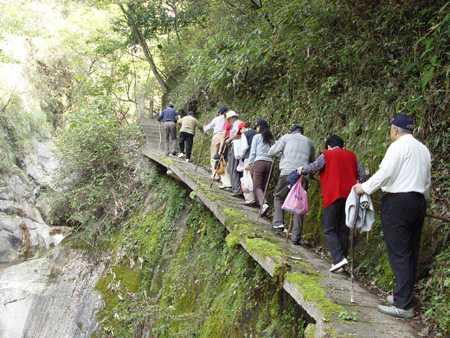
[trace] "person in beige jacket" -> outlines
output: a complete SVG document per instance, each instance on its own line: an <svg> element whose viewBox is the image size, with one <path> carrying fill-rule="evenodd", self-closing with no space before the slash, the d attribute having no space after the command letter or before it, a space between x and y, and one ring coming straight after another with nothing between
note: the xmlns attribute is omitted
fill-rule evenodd
<svg viewBox="0 0 450 338"><path fill-rule="evenodd" d="M187 162L191 162L191 157L193 144L194 134L195 136L196 129L200 127L200 124L197 119L193 115L195 114L190 110L187 115L179 119L177 123L181 125L180 132L180 139L179 144L180 150L180 154L178 155L180 158L185 157Z"/></svg>

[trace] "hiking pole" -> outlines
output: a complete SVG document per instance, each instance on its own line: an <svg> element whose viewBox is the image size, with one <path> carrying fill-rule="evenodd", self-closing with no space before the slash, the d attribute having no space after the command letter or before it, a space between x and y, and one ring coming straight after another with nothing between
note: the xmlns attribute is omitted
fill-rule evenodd
<svg viewBox="0 0 450 338"><path fill-rule="evenodd" d="M262 204L260 206L257 220L259 221L259 219L261 216L263 205L264 205L266 200L266 196L267 192L271 177L273 169L274 161L272 161L271 164L269 173L267 181L265 187Z"/></svg>
<svg viewBox="0 0 450 338"><path fill-rule="evenodd" d="M159 129L159 150L161 153L162 138L161 126L161 122L158 123Z"/></svg>
<svg viewBox="0 0 450 338"><path fill-rule="evenodd" d="M350 246L352 258L351 259L351 283L350 298L350 302L354 304L354 245L354 239L359 212L360 202L360 197L357 193L356 196L355 214L354 221L352 225L351 232Z"/></svg>

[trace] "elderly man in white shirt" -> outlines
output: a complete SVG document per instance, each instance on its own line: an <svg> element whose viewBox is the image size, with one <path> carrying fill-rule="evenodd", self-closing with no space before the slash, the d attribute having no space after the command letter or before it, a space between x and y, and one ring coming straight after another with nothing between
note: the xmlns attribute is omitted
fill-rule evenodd
<svg viewBox="0 0 450 338"><path fill-rule="evenodd" d="M203 127L203 131L206 132L212 129L213 131L213 136L211 142L210 151L211 161L210 159L212 174L212 179L219 179L214 177L215 165L217 160L216 158L218 154L221 145L224 139L224 135L225 115L229 109L225 106L220 108L218 112L216 117L209 123Z"/></svg>
<svg viewBox="0 0 450 338"><path fill-rule="evenodd" d="M426 203L425 196L428 196L431 184L431 155L426 146L413 137L414 119L401 113L393 117L391 121L390 137L393 142L388 148L377 172L368 180L364 183L355 185L355 189L358 194L371 194L380 188L384 193L381 209L381 218L385 241L391 266L395 276L395 286L392 295L387 298L389 306L378 305L380 311L392 316L409 319L415 316L412 305L415 280L416 276L421 233L426 210Z"/></svg>

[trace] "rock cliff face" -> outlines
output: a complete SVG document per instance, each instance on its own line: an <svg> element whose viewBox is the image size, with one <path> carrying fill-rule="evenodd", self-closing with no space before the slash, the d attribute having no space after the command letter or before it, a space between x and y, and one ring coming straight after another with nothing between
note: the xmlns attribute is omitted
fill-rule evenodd
<svg viewBox="0 0 450 338"><path fill-rule="evenodd" d="M89 337L96 328L97 324L95 315L102 303L101 298L94 289L96 282L103 270L103 265L93 261L79 252L65 248L57 247L41 258L30 260L7 268L0 272L0 337L8 338Z"/></svg>
<svg viewBox="0 0 450 338"><path fill-rule="evenodd" d="M61 234L53 235L51 230L44 220L47 208L46 203L39 203L39 199L43 191L51 191L53 187L51 181L58 166L58 163L52 151L52 142L33 140L25 157L19 161L17 168L12 169L10 173L5 175L0 175L0 264L10 263L16 261L22 257L31 257L37 250L48 248L62 240Z"/></svg>
<svg viewBox="0 0 450 338"><path fill-rule="evenodd" d="M46 223L48 204L45 195L50 194L56 189L51 182L58 166L51 141L43 141L33 140L27 153L7 175L0 175L0 338L89 337L96 328L97 324L95 315L102 303L101 298L95 290L95 284L103 270L103 265L93 261L84 254L64 246L55 247L67 233L67 229L62 227L51 227Z"/></svg>

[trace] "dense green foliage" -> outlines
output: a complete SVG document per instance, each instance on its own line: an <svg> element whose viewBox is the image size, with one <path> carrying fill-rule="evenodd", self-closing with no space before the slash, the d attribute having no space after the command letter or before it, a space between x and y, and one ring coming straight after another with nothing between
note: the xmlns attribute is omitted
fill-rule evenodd
<svg viewBox="0 0 450 338"><path fill-rule="evenodd" d="M99 315L103 327L96 336L132 337L148 334L152 336L165 337L297 337L302 335L303 324L299 307L282 290L276 281L272 279L242 250L228 247L224 242L225 228L198 202L188 200L184 189L169 179L153 173L150 193L145 209L138 213L115 235L112 243L113 251L113 262L108 273L97 285L104 297L106 305Z"/></svg>
<svg viewBox="0 0 450 338"><path fill-rule="evenodd" d="M154 1L144 1L138 6L128 5L133 12L134 23L144 32L148 41L158 45L151 51L158 58L168 87L168 97L180 107L196 106L201 119L205 121L213 116L218 105L225 104L239 112L244 119L253 122L258 116L270 120L275 134L285 133L293 122L300 122L320 150L326 135L336 133L342 136L371 172L375 172L388 144L388 117L400 110L416 116L418 126L416 134L433 152L433 192L429 213L448 215L449 185L448 174L449 112L449 35L450 15L447 1L419 1L411 2L381 1L348 1L292 0L258 1L162 1L179 6L184 14L196 13L195 19L187 20L185 25L177 27L173 16L161 22L161 8L155 11ZM434 256L447 257L448 236L450 228L448 223L427 218L423 239L420 275L422 282L440 286L442 298L421 288L420 298L427 317L435 320L443 331L449 330L448 286L450 278L445 257L435 261ZM369 238L360 238L357 250L357 270L360 277L387 291L391 290L393 281L378 221ZM313 182L310 194L312 209L305 226L305 237L316 245L321 243L321 211L317 182ZM194 150L194 158L206 164L207 138L199 138ZM131 37L130 44L140 44ZM127 34L134 36L131 28Z"/></svg>
<svg viewBox="0 0 450 338"><path fill-rule="evenodd" d="M53 223L75 226L81 239L93 245L116 234L114 253L118 256L109 273L99 285L108 302L102 314L104 334L112 329L120 337L150 325L158 335L169 336L178 333L224 334L287 335L288 327L300 333L302 329L293 323L294 306L243 253L223 246L223 229L200 207L181 196L181 190L168 182L138 176L138 149L144 139L134 123L162 101L171 99L178 108L196 108L201 121L211 119L219 105L227 104L252 124L258 116L269 120L276 136L286 132L293 122L300 122L320 150L326 134L339 133L371 172L375 171L388 144L387 131L388 117L400 109L416 116L418 124L416 134L433 152L433 191L429 212L448 216L449 186L449 58L450 10L447 0L436 1L262 0L225 1L219 0L199 0L123 1L95 0L84 1L3 1L0 5L0 39L19 38L28 43L29 53L22 60L8 50L0 50L0 66L21 64L39 102L30 106L29 97L15 95L11 88L0 88L0 173L17 165L30 137L49 123L55 127L62 163L60 182L63 189L53 195ZM424 231L420 270L419 299L425 317L445 332L450 331L449 223L428 219ZM369 238L359 238L357 249L357 273L360 278L386 291L391 291L393 281L383 242L383 235L378 221ZM322 246L321 209L318 184L314 180L309 193L312 209L305 223L304 236L314 247ZM207 164L208 137L197 137L193 158ZM137 213L144 203L145 193L154 183L161 195L145 202L152 208ZM180 216L186 217L188 226L178 238L175 224ZM288 310L285 318L275 312L277 308ZM276 320L270 327L268 315ZM130 221L119 231L126 219Z"/></svg>
<svg viewBox="0 0 450 338"><path fill-rule="evenodd" d="M70 115L66 128L59 140L60 159L64 162L59 178L65 186L64 191L53 200L53 223L61 222L83 228L89 240L94 240L100 231L104 232L120 222L135 205L142 201L144 186L136 172L135 166L139 155L139 149L142 144L142 137L134 125L121 125L116 116L112 114L108 108L103 106L98 107L90 106L87 110Z"/></svg>

